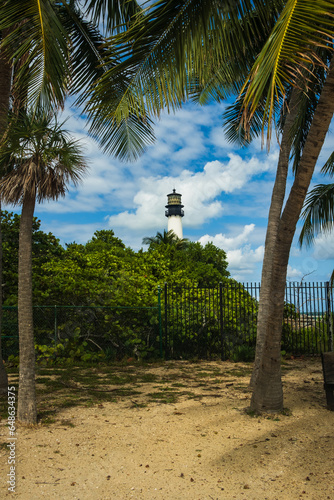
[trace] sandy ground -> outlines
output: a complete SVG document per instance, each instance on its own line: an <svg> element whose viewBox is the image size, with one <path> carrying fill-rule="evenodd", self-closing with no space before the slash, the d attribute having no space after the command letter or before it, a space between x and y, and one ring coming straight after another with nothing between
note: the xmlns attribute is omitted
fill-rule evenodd
<svg viewBox="0 0 334 500"><path fill-rule="evenodd" d="M288 415L249 416L244 410L249 404L250 394L245 390L250 377L241 377L237 370L247 365L224 362L200 363L200 377L191 378L199 366L184 362L175 362L158 367L146 368L147 372L163 377L166 371L174 376L174 386L185 385L198 397L182 395L177 402L164 404L148 400L147 396L156 384L145 384L140 394L132 397L118 397L117 401L100 403L92 407L77 407L64 409L57 413L55 422L50 425L42 424L32 428L19 427L17 431L16 450L16 493L8 492L6 482L9 469L8 452L3 445L0 451L0 498L13 497L26 500L40 499L103 500L112 499L179 500L240 499L255 500L334 499L334 412L327 411L320 360L294 360L288 362L283 377L284 383L285 405L290 411ZM8 441L8 429L2 420L0 429L2 443Z"/></svg>

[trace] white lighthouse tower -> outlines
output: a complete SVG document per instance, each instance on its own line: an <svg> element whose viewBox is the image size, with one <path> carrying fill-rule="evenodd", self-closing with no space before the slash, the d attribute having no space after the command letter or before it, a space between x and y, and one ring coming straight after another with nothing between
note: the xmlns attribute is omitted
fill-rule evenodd
<svg viewBox="0 0 334 500"><path fill-rule="evenodd" d="M183 239L182 220L184 213L183 209L184 205L181 204L181 194L177 193L173 188L173 193L167 194L167 202L165 214L168 219L168 232L172 230L179 239Z"/></svg>

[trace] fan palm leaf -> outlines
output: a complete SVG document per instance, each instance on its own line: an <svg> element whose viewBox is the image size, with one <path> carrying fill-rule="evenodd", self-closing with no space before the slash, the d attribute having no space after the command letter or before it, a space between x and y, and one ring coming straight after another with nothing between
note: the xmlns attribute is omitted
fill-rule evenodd
<svg viewBox="0 0 334 500"><path fill-rule="evenodd" d="M0 195L5 202L15 204L21 204L26 193L32 193L38 202L48 199L56 199L60 196L64 196L69 182L77 184L87 169L87 165L78 142L72 139L66 130L62 129L63 123L59 124L52 114L39 111L27 113L22 112L12 120L7 139L0 152L0 167L3 174L0 184Z"/></svg>

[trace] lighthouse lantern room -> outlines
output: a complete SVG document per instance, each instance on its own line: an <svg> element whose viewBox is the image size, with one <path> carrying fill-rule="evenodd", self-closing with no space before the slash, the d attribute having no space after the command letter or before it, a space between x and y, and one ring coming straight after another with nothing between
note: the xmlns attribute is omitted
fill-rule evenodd
<svg viewBox="0 0 334 500"><path fill-rule="evenodd" d="M167 195L167 202L165 214L168 219L168 231L172 230L179 239L183 238L182 222L182 218L184 215L183 206L181 202L181 194L177 193L173 188L173 192Z"/></svg>

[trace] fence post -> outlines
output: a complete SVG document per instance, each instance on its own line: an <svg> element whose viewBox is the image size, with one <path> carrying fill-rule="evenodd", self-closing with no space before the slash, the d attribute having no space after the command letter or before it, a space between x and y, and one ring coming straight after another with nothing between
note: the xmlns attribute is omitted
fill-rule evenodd
<svg viewBox="0 0 334 500"><path fill-rule="evenodd" d="M55 340L55 344L57 344L58 335L58 331L56 330L58 330L57 317L57 307L55 304L54 309L55 313L54 318L54 330Z"/></svg>
<svg viewBox="0 0 334 500"><path fill-rule="evenodd" d="M168 286L166 281L164 284L164 307L165 327L165 359L168 359L169 357L168 335Z"/></svg>
<svg viewBox="0 0 334 500"><path fill-rule="evenodd" d="M219 285L219 298L220 318L220 326L221 346L221 360L224 361L225 359L224 339L224 327L223 308L223 292L222 288L223 288L222 282L220 282Z"/></svg>
<svg viewBox="0 0 334 500"><path fill-rule="evenodd" d="M331 307L331 288L329 282L326 282L326 293L327 313L327 322L328 340L329 350L333 352L333 319Z"/></svg>
<svg viewBox="0 0 334 500"><path fill-rule="evenodd" d="M163 354L162 337L162 325L161 306L161 290L159 285L158 287L158 311L159 329L159 337L160 351L160 355L161 359L163 358Z"/></svg>

